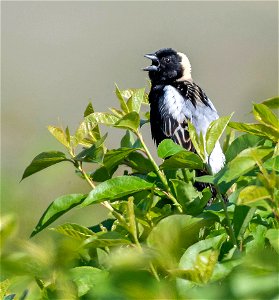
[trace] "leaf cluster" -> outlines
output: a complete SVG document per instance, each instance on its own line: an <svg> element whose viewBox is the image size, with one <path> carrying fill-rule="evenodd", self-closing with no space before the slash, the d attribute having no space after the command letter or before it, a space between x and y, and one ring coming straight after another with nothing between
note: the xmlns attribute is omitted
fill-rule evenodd
<svg viewBox="0 0 279 300"><path fill-rule="evenodd" d="M1 285L2 298L6 300L16 297L10 293L19 278L26 280L30 297L37 299L173 299L196 298L237 299L251 298L256 299L273 299L278 296L278 284L274 282L279 266L273 263L278 260L279 243L278 154L278 141L279 133L278 118L272 110L279 108L279 98L273 98L252 106L254 117L259 123L251 124L231 122L232 115L221 118L211 123L205 136L197 134L191 122L188 127L196 153L187 151L170 140L163 140L156 151L161 162L157 164L146 144L141 133L141 127L149 122L149 114L143 112L142 106L149 104L144 89L120 90L116 85L116 94L120 108L110 108L110 112L95 112L91 103L86 107L83 120L73 135L68 128L49 126L49 131L65 148L65 152L55 151L44 152L36 156L25 170L22 180L55 164L63 162L70 163L78 176L89 184L88 194L79 193L61 196L52 202L41 217L31 235L36 235L70 210L77 208L85 209L90 205L102 204L108 211L108 218L99 224L91 227L85 227L80 224L66 223L50 229L57 239L43 246L30 241L23 243L11 254L7 253L3 243L2 264L4 275ZM224 132L227 133L222 147L226 157L226 165L219 173L211 175L208 158ZM101 132L100 125L114 127L124 132L118 149L108 149L106 144L107 134ZM4 242L14 226L14 221L6 217L1 227ZM256 283L264 280L265 284L258 288ZM235 138L235 132L245 132ZM32 285L35 277L37 289ZM117 170L124 174L115 176ZM26 292L18 297L26 298Z"/></svg>

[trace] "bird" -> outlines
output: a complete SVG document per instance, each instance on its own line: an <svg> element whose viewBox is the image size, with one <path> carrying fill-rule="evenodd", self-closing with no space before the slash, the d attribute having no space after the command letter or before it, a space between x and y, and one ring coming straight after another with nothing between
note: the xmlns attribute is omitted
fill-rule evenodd
<svg viewBox="0 0 279 300"><path fill-rule="evenodd" d="M205 137L208 128L211 122L219 118L218 114L213 104L200 86L193 81L191 73L191 64L186 54L177 51L171 48L163 48L155 52L143 56L150 59L152 64L142 69L148 73L151 83L151 87L148 97L150 105L150 115L151 135L157 146L165 139L170 139L184 148L189 151L196 152L188 132L188 122L190 121L195 128L198 135L202 134ZM222 169L225 163L225 156L219 142L217 142L211 154L206 156L208 168L211 174L216 174Z"/></svg>

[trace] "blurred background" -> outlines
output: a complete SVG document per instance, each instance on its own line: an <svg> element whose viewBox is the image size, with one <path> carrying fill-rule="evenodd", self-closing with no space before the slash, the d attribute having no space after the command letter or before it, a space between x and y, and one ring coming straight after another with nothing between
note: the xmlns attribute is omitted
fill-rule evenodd
<svg viewBox="0 0 279 300"><path fill-rule="evenodd" d="M148 90L147 74L140 69L150 63L142 56L163 47L171 47L187 54L192 64L193 79L200 84L214 103L220 115L227 115L234 111L234 120L250 120L251 102L258 102L278 94L278 2L244 2L209 1L201 2L82 2L2 2L2 71L1 194L1 214L12 213L20 219L20 233L23 238L29 235L43 212L54 199L64 194L88 192L90 188L76 176L72 167L66 163L56 165L20 182L24 169L39 152L50 150L64 150L48 132L47 125L69 126L72 133L81 121L83 112L88 102L92 101L96 111L107 111L108 107L118 106L114 91L114 82L122 89L145 86ZM95 224L106 217L106 211L96 205L69 212L63 219L87 226ZM118 147L122 131L113 130L107 139L109 147ZM144 135L154 154L155 148L151 140L148 125L144 129Z"/></svg>

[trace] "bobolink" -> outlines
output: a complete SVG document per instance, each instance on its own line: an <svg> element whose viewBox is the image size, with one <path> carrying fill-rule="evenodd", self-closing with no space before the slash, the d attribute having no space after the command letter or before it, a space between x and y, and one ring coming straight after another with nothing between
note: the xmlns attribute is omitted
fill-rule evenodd
<svg viewBox="0 0 279 300"><path fill-rule="evenodd" d="M194 126L198 134L202 133L205 136L208 127L210 123L218 118L217 110L201 88L197 84L193 82L191 74L191 66L189 60L185 54L177 52L171 48L163 48L151 54L147 54L144 56L152 61L151 65L142 70L149 71L149 77L151 81L151 89L149 94L150 112L151 134L157 145L163 140L169 138L186 149L191 151L195 151L187 130L188 122L190 120ZM207 160L213 174L217 173L223 166L225 162L225 157L220 146L219 142L217 142L213 151Z"/></svg>

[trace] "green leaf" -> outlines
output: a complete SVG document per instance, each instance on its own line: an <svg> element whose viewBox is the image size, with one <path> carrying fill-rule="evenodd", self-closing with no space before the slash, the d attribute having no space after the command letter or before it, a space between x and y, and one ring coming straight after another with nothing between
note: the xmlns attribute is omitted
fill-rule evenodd
<svg viewBox="0 0 279 300"><path fill-rule="evenodd" d="M8 279L1 281L0 284L0 299L4 299L5 295L6 295L11 284L10 280Z"/></svg>
<svg viewBox="0 0 279 300"><path fill-rule="evenodd" d="M179 145L175 143L170 139L166 139L162 141L158 146L157 152L159 157L164 159L165 158L173 155L185 149Z"/></svg>
<svg viewBox="0 0 279 300"><path fill-rule="evenodd" d="M195 181L197 182L201 182L206 183L214 184L214 176L212 175L203 175L205 176L195 177Z"/></svg>
<svg viewBox="0 0 279 300"><path fill-rule="evenodd" d="M66 158L65 154L63 152L55 151L51 151L47 152L43 152L36 156L31 162L24 172L21 180L22 180L27 177L48 167L63 161L70 161L70 160Z"/></svg>
<svg viewBox="0 0 279 300"><path fill-rule="evenodd" d="M256 135L265 137L275 142L277 142L279 138L279 133L275 130L272 128L262 124L248 124L244 123L230 122L229 125L230 127L238 130L241 131Z"/></svg>
<svg viewBox="0 0 279 300"><path fill-rule="evenodd" d="M170 169L168 170L182 168L198 169L202 169L203 167L203 163L199 156L190 151L182 150L164 161L160 166L161 169Z"/></svg>
<svg viewBox="0 0 279 300"><path fill-rule="evenodd" d="M91 230L87 228L77 224L71 223L66 223L50 229L52 230L60 233L78 240L85 240L91 236L95 235L94 234Z"/></svg>
<svg viewBox="0 0 279 300"><path fill-rule="evenodd" d="M115 89L116 87L115 92L117 97L120 103L121 108L125 113L129 113L129 109L126 103L122 93L119 89L117 85L115 83Z"/></svg>
<svg viewBox="0 0 279 300"><path fill-rule="evenodd" d="M1 251L5 244L7 240L13 236L16 230L17 226L17 221L15 216L13 215L3 215L5 216L1 216L0 223L0 239L1 237L0 251ZM1 292L1 288L0 290Z"/></svg>
<svg viewBox="0 0 279 300"><path fill-rule="evenodd" d="M104 149L103 144L107 136L107 134L105 134L101 139L97 141L89 148L83 150L73 159L80 161L88 162L92 162L99 163L103 161L104 153L105 150Z"/></svg>
<svg viewBox="0 0 279 300"><path fill-rule="evenodd" d="M188 129L191 141L196 151L199 156L204 162L206 161L204 148L204 144L200 144L200 140L197 133L195 128L193 124L190 122L188 122Z"/></svg>
<svg viewBox="0 0 279 300"><path fill-rule="evenodd" d="M81 194L68 194L70 195L65 195L58 198L53 201L46 210L40 219L38 223L32 233L31 236L32 237L49 225L52 223L62 215L83 202L87 195Z"/></svg>
<svg viewBox="0 0 279 300"><path fill-rule="evenodd" d="M254 104L253 108L253 112L256 119L263 124L273 128L275 131L279 131L278 129L279 127L279 121L275 114L266 106L263 104Z"/></svg>
<svg viewBox="0 0 279 300"><path fill-rule="evenodd" d="M94 111L93 106L91 102L89 102L84 112L84 117L86 117L91 114L95 112Z"/></svg>
<svg viewBox="0 0 279 300"><path fill-rule="evenodd" d="M226 234L221 235L206 239L198 242L189 247L184 253L180 260L179 265L179 270L183 271L184 275L184 279L178 279L177 282L179 289L184 289L184 286L188 284L187 281L189 280L198 283L206 283L210 280L218 260L219 250L226 239Z"/></svg>
<svg viewBox="0 0 279 300"><path fill-rule="evenodd" d="M101 124L105 125L110 126L114 125L119 119L119 118L109 113L95 112L89 115L84 119L86 123L93 124L90 126L95 127L96 124Z"/></svg>
<svg viewBox="0 0 279 300"><path fill-rule="evenodd" d="M263 164L264 166L267 170L279 172L279 156L274 156L276 157L273 157L268 160Z"/></svg>
<svg viewBox="0 0 279 300"><path fill-rule="evenodd" d="M193 215L195 216L201 213L212 195L209 188L203 190L203 192L199 192L193 185L192 182L186 182L176 179L170 179L171 182L175 191L177 201L184 207L184 211L186 211L188 215Z"/></svg>
<svg viewBox="0 0 279 300"><path fill-rule="evenodd" d="M270 98L262 102L262 104L263 104L271 109L278 109L279 107L279 97L273 97L271 98Z"/></svg>
<svg viewBox="0 0 279 300"><path fill-rule="evenodd" d="M113 168L108 170L106 167L102 166L94 171L94 172L90 174L91 179L94 181L98 182L102 182L107 180L111 178L116 170L117 170L118 166L113 167Z"/></svg>
<svg viewBox="0 0 279 300"><path fill-rule="evenodd" d="M129 109L129 111L134 111L138 113L140 112L141 105L144 101L145 92L145 88L140 88L142 89L135 89L132 93L131 98L130 96L127 102L127 105Z"/></svg>
<svg viewBox="0 0 279 300"><path fill-rule="evenodd" d="M89 266L79 266L81 267L76 267L70 270L70 274L71 278L75 284L76 284L77 288L78 297L81 297L87 293L92 289L98 286L103 284L103 282L107 281L108 273L107 271L96 268Z"/></svg>
<svg viewBox="0 0 279 300"><path fill-rule="evenodd" d="M131 244L131 241L124 236L118 232L114 231L109 231L111 232L99 233L95 234L95 235L90 237L86 240L84 241L83 245L87 247L101 248L106 247L113 247L118 246Z"/></svg>
<svg viewBox="0 0 279 300"><path fill-rule="evenodd" d="M137 177L129 176L120 176L108 180L99 184L95 189L90 192L88 196L83 203L82 206L87 206L94 203L98 203L107 200L115 200L134 193L144 190L152 189L153 184L146 181Z"/></svg>
<svg viewBox="0 0 279 300"><path fill-rule="evenodd" d="M176 194L176 197L179 203L183 205L192 201L196 198L202 196L202 193L197 191L197 189L193 186L192 182L186 182L176 179L172 179L170 180L172 184Z"/></svg>
<svg viewBox="0 0 279 300"><path fill-rule="evenodd" d="M148 159L138 152L132 152L124 159L123 164L124 164L130 167L134 170L142 174L146 174L152 171L154 171L154 168L152 164L149 159Z"/></svg>
<svg viewBox="0 0 279 300"><path fill-rule="evenodd" d="M47 127L50 133L62 144L68 148L70 147L69 142L67 138L67 136L63 129L58 127L53 126L49 126Z"/></svg>
<svg viewBox="0 0 279 300"><path fill-rule="evenodd" d="M230 187L240 176L245 174L252 170L256 165L257 161L261 161L266 159L272 155L273 149L267 148L254 147L256 148L250 148L246 149L241 152L231 161L218 173L215 176L214 183L219 185L219 187L222 193L225 193Z"/></svg>
<svg viewBox="0 0 279 300"><path fill-rule="evenodd" d="M11 294L6 296L2 299L5 300L13 300L15 298L16 294Z"/></svg>
<svg viewBox="0 0 279 300"><path fill-rule="evenodd" d="M126 115L115 123L114 126L115 127L127 129L129 129L133 131L136 131L138 128L140 124L140 118L138 113L136 112L132 112L127 114Z"/></svg>
<svg viewBox="0 0 279 300"><path fill-rule="evenodd" d="M214 223L215 219L211 218L206 219L201 217L200 218L194 217L187 215L171 215L161 220L152 230L147 238L147 242L148 246L154 249L158 252L158 258L163 266L167 269L172 269L177 267L179 259L186 249L193 244L198 241L199 237L199 233L201 229Z"/></svg>
<svg viewBox="0 0 279 300"><path fill-rule="evenodd" d="M241 205L237 205L235 208L233 218L233 224L235 235L237 238L238 239L242 239L247 228L254 215L256 208L251 208L247 206Z"/></svg>
<svg viewBox="0 0 279 300"><path fill-rule="evenodd" d="M227 162L232 160L233 159L242 151L248 148L259 146L264 144L265 140L263 137L256 136L251 134L244 134L242 135L237 137L230 145L227 150L225 154L226 156L226 160Z"/></svg>
<svg viewBox="0 0 279 300"><path fill-rule="evenodd" d="M276 251L279 255L279 229L268 229L266 233L266 237L269 241L272 246Z"/></svg>
<svg viewBox="0 0 279 300"><path fill-rule="evenodd" d="M209 156L213 150L217 141L219 140L231 118L233 114L229 115L231 116L222 117L212 122L211 123L209 126L207 130L206 137L206 147L207 155Z"/></svg>
<svg viewBox="0 0 279 300"><path fill-rule="evenodd" d="M123 163L123 160L128 157L131 153L137 150L138 149L132 148L118 148L120 149L115 149L107 151L107 153L106 153L103 161L103 165L109 172L116 167Z"/></svg>
<svg viewBox="0 0 279 300"><path fill-rule="evenodd" d="M124 148L132 148L135 141L132 133L130 132L132 131L126 130L126 132L122 139L121 140L121 147Z"/></svg>
<svg viewBox="0 0 279 300"><path fill-rule="evenodd" d="M249 205L252 203L258 202L258 201L262 200L271 199L271 196L268 190L264 187L260 186L251 185L246 187L242 190L241 191L239 195L237 204Z"/></svg>

